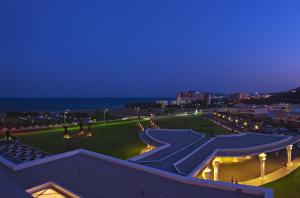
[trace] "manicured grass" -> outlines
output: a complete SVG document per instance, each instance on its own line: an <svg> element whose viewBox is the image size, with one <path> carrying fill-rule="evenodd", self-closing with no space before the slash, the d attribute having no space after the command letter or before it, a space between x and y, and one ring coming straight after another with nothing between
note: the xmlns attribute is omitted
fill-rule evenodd
<svg viewBox="0 0 300 198"><path fill-rule="evenodd" d="M290 174L285 177L278 180L265 185L262 187L272 188L274 191L274 197L277 198L292 198L299 197L300 191L299 185L300 183L300 168L298 168Z"/></svg>
<svg viewBox="0 0 300 198"><path fill-rule="evenodd" d="M92 128L93 132L93 138L75 137L67 140L63 139L63 129L46 130L38 132L26 133L16 135L23 143L39 148L50 153L60 153L80 148L82 148L112 156L117 157L122 159L126 159L134 156L139 154L142 148L146 147L139 139L138 135L139 131L137 127L137 120L133 121L128 121L116 122L103 124L97 124ZM78 132L78 126L69 130L69 133L76 135Z"/></svg>
<svg viewBox="0 0 300 198"><path fill-rule="evenodd" d="M139 130L137 127L137 120L130 120L128 121L123 121L103 123L98 123L92 126L93 137L89 138L85 137L79 137L76 135L79 131L78 127L69 128L69 134L75 136L72 138L67 140L63 139L63 128L59 128L48 130L38 131L27 133L16 134L21 142L53 154L60 153L76 149L81 148L112 156L123 159L127 159L134 156L138 155L145 145L138 137ZM157 119L156 121L161 128L191 128L200 132L206 132L210 135L226 134L231 132L222 128L205 118L193 116L182 116L180 117L170 117ZM149 127L149 121L142 121L142 123L145 127Z"/></svg>
<svg viewBox="0 0 300 198"><path fill-rule="evenodd" d="M192 129L196 131L205 133L212 136L217 135L224 134L228 134L232 133L232 132L217 125L206 118L205 118L201 116L178 116L176 117L168 117L157 119L155 119L155 121L160 128L171 128L188 129Z"/></svg>

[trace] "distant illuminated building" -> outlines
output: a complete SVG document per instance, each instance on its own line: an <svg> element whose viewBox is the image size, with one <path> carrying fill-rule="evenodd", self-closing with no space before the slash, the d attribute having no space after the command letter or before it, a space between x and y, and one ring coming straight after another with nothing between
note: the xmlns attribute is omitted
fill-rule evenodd
<svg viewBox="0 0 300 198"><path fill-rule="evenodd" d="M203 102L209 105L211 97L209 93L201 92L187 91L189 92L178 92L176 97L177 105L186 104L188 104L194 102Z"/></svg>

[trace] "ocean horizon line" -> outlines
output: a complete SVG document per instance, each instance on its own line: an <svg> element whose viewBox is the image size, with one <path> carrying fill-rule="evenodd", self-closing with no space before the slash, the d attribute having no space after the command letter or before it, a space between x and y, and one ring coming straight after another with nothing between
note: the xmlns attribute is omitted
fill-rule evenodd
<svg viewBox="0 0 300 198"><path fill-rule="evenodd" d="M119 96L121 97L114 97L106 96L104 97L0 97L0 99L99 99L108 98L106 99L115 98L122 98L120 99L129 98L177 98L173 96L142 96L135 96L125 97Z"/></svg>

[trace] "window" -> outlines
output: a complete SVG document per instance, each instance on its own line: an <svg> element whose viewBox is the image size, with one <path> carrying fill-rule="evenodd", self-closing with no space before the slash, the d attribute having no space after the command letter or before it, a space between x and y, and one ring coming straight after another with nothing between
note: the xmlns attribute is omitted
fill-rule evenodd
<svg viewBox="0 0 300 198"><path fill-rule="evenodd" d="M54 183L53 182L49 182L27 190L25 191L32 195L32 197L37 198L80 198L77 195Z"/></svg>
<svg viewBox="0 0 300 198"><path fill-rule="evenodd" d="M33 197L36 198L51 198L49 197L54 198L67 198L66 196L60 193L54 189L52 188L47 188L45 189L44 189L40 191L33 193L32 194Z"/></svg>

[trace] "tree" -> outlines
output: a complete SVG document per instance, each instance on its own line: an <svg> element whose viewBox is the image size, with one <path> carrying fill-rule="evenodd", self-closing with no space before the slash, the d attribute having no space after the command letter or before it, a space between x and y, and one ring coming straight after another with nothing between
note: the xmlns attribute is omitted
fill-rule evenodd
<svg viewBox="0 0 300 198"><path fill-rule="evenodd" d="M62 127L64 127L64 139L69 139L70 137L68 130L68 125L66 124Z"/></svg>

